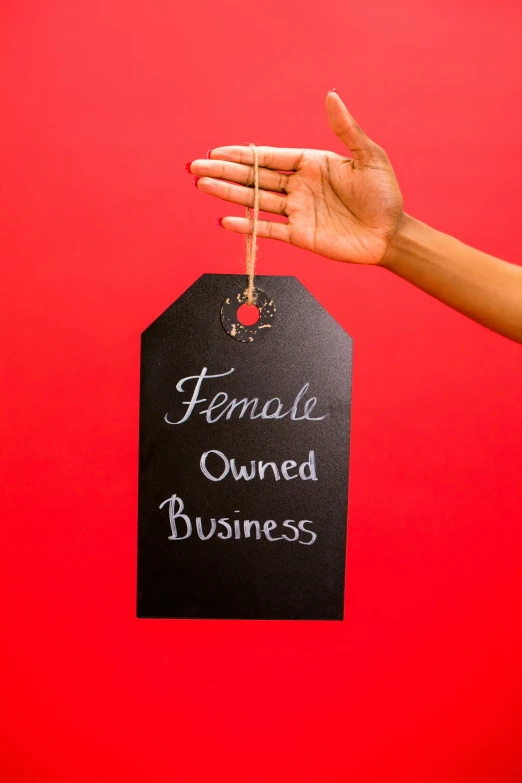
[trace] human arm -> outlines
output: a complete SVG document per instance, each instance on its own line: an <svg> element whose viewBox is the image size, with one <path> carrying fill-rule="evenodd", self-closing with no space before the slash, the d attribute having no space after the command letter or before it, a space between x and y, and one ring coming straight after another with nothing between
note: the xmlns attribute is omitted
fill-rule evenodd
<svg viewBox="0 0 522 783"><path fill-rule="evenodd" d="M379 264L458 311L496 332L522 344L522 267L504 261L480 251L403 213L398 227L388 245L387 252Z"/></svg>
<svg viewBox="0 0 522 783"><path fill-rule="evenodd" d="M260 211L287 216L287 223L259 220L258 236L282 240L332 259L347 262L382 266L450 306L500 334L522 343L522 268L481 252L416 220L404 212L401 192L391 164L384 150L369 138L351 116L339 95L334 90L327 94L326 107L330 126L351 152L350 158L323 150L258 147L259 165ZM211 149L209 159L192 161L187 170L196 175L196 186L206 193L243 206L252 206L253 156L251 148L240 145ZM245 234L252 230L248 218L227 216L221 220L221 225L229 230Z"/></svg>

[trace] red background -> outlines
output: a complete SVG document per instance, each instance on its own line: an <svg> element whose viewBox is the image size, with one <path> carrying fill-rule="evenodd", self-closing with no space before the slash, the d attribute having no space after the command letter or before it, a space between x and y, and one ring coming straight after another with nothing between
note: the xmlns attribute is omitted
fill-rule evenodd
<svg viewBox="0 0 522 783"><path fill-rule="evenodd" d="M197 192L183 165L217 145L247 142L344 150L327 125L323 102L327 89L335 85L362 126L387 150L398 172L407 212L486 251L515 262L520 261L522 6L514 0L475 2L394 0L357 4L266 0L262 3L93 0L1 3L2 227L1 575L2 697L0 778L7 781L295 781L516 783L522 780L522 489L520 348L446 308L384 270L345 266L275 242L260 241L259 273L296 275L355 339L346 608L344 623L138 621L135 617L135 589L139 334L203 272L239 272L244 266L243 240L215 226L216 216L245 213Z"/></svg>

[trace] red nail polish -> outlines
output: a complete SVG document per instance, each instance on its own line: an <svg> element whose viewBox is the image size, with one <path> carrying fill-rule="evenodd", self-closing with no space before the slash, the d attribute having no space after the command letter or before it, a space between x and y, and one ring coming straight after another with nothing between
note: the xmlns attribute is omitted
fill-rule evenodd
<svg viewBox="0 0 522 783"><path fill-rule="evenodd" d="M223 225L223 218L220 217L219 219L218 217L216 222L218 226L222 227Z"/></svg>
<svg viewBox="0 0 522 783"><path fill-rule="evenodd" d="M190 167L192 162L189 162L185 164L185 168L187 172L191 173Z"/></svg>
<svg viewBox="0 0 522 783"><path fill-rule="evenodd" d="M210 155L212 151L211 149L209 150L207 150L206 154L206 158L209 159L210 159Z"/></svg>
<svg viewBox="0 0 522 783"><path fill-rule="evenodd" d="M195 176L193 182L195 187L197 188L197 183L200 178L202 177L198 176Z"/></svg>
<svg viewBox="0 0 522 783"><path fill-rule="evenodd" d="M343 99L336 88L332 88L327 92L333 92L337 94L341 100Z"/></svg>

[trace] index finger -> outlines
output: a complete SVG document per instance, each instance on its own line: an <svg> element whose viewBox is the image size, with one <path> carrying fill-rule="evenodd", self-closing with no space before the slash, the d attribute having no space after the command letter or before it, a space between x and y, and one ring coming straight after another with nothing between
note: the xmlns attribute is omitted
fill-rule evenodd
<svg viewBox="0 0 522 783"><path fill-rule="evenodd" d="M258 163L261 167L283 171L292 171L297 170L305 152L305 149L300 149L282 148L256 145L256 149L258 153ZM254 158L252 148L248 146L240 145L213 148L209 153L209 158L215 160L222 160L251 165L254 163Z"/></svg>

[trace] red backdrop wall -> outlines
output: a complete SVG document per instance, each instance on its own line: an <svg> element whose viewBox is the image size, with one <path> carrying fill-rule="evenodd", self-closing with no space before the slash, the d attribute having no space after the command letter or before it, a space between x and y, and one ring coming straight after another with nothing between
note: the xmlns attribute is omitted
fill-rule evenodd
<svg viewBox="0 0 522 783"><path fill-rule="evenodd" d="M341 3L279 2L55 1L6 1L1 4L2 230L1 572L2 697L0 778L7 781L295 781L516 783L522 779L522 605L521 348L460 316L383 270L338 264L281 244L260 241L259 273L296 275L355 339L354 383L345 622L340 623L139 621L135 617L135 591L139 333L203 272L239 272L244 266L243 240L215 226L216 216L244 213L196 192L183 165L216 145L250 142L344 150L329 129L324 110L325 92L335 85L362 126L387 150L397 170L409 213L480 248L517 263L520 259L522 6L512 0Z"/></svg>

